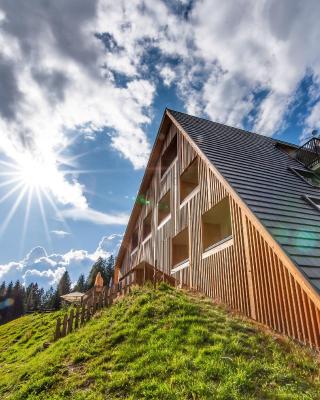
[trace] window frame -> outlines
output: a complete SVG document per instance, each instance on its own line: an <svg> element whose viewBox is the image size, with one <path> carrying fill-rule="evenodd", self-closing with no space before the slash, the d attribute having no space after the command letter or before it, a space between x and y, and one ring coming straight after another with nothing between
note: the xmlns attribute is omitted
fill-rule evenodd
<svg viewBox="0 0 320 400"><path fill-rule="evenodd" d="M305 182L310 186L314 188L320 189L320 175L319 178L319 185L314 184L309 182L303 175L299 173L299 171L303 173L307 173L312 174L317 177L318 176L315 172L308 170L304 170L301 168L289 167L289 171L290 170L297 176Z"/></svg>
<svg viewBox="0 0 320 400"><path fill-rule="evenodd" d="M152 234L152 211L150 211L143 220L142 227L142 242L144 242L150 238ZM149 217L150 219L150 230L146 235L145 232L145 226L146 221Z"/></svg>
<svg viewBox="0 0 320 400"><path fill-rule="evenodd" d="M159 200L157 204L157 223L158 229L160 225L161 226L171 218L171 190L169 189ZM159 217L159 206L161 202L168 194L169 198L169 213L160 220Z"/></svg>
<svg viewBox="0 0 320 400"><path fill-rule="evenodd" d="M131 254L133 254L135 252L139 245L139 230L137 226L133 231L131 239ZM133 248L133 238L135 234L136 236L136 243L137 243Z"/></svg>
<svg viewBox="0 0 320 400"><path fill-rule="evenodd" d="M171 267L171 273L174 273L179 271L179 270L183 269L188 266L189 266L190 258L189 233L190 235L189 228L188 226L183 229L177 234L173 237L171 239L171 262L172 266ZM180 261L174 264L173 262L174 256L174 250L175 244L174 246L174 241L177 237L185 232L186 230L187 238L187 253L188 253L187 257Z"/></svg>
<svg viewBox="0 0 320 400"><path fill-rule="evenodd" d="M199 161L197 155L189 164L180 175L179 178L179 196L180 206L183 205L194 196L199 189ZM183 176L183 175L187 173L193 165L195 163L196 163L196 167L197 183L191 191L182 199L181 196L182 191L181 189L183 181L182 182Z"/></svg>
<svg viewBox="0 0 320 400"><path fill-rule="evenodd" d="M166 175L171 168L171 167L177 159L178 155L178 136L176 133L174 136L167 147L164 151L160 158L160 180L163 180ZM166 152L168 152L174 141L176 142L175 149L175 155L174 157L171 161L166 167L164 171L163 164L163 160L166 154Z"/></svg>
<svg viewBox="0 0 320 400"><path fill-rule="evenodd" d="M225 244L232 240L233 240L233 232L232 217L231 212L230 201L229 196L225 196L225 197L201 215L201 219L202 239L202 253L205 254L212 251L215 248ZM205 215L212 210L214 210L217 206L223 202L223 201L227 201L227 205L228 217L230 224L230 234L222 238L206 247L205 246L205 242L204 237L206 229L205 226L206 222L204 220Z"/></svg>

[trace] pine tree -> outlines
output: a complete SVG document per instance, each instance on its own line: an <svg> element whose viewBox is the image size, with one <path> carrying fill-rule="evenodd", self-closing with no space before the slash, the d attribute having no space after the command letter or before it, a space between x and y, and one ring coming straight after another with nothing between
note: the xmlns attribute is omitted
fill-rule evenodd
<svg viewBox="0 0 320 400"><path fill-rule="evenodd" d="M53 309L56 310L60 309L61 305L61 299L60 297L58 287L54 292L52 300Z"/></svg>
<svg viewBox="0 0 320 400"><path fill-rule="evenodd" d="M4 323L10 321L13 317L13 307L12 309L13 301L13 297L12 299L13 291L13 282L11 281L8 285L5 291L4 298L2 313L2 320Z"/></svg>
<svg viewBox="0 0 320 400"><path fill-rule="evenodd" d="M13 289L13 282L11 281L7 287L6 294L6 298L11 298Z"/></svg>
<svg viewBox="0 0 320 400"><path fill-rule="evenodd" d="M32 298L31 293L33 289L33 283L31 283L27 286L25 296L25 309L27 312L31 310Z"/></svg>
<svg viewBox="0 0 320 400"><path fill-rule="evenodd" d="M38 289L38 293L37 294L39 303L38 308L40 310L41 310L45 307L43 307L44 301L45 292L43 288L39 288L41 289Z"/></svg>
<svg viewBox="0 0 320 400"><path fill-rule="evenodd" d="M0 324L1 324L5 322L5 302L6 288L6 284L7 283L3 282L0 287Z"/></svg>
<svg viewBox="0 0 320 400"><path fill-rule="evenodd" d="M54 300L55 295L55 291L53 287L51 286L45 293L43 297L43 301L42 303L43 309L48 310L56 309L55 308Z"/></svg>
<svg viewBox="0 0 320 400"><path fill-rule="evenodd" d="M27 287L26 292L26 311L37 311L41 309L43 290L44 289L39 289L38 284L36 283L32 283Z"/></svg>
<svg viewBox="0 0 320 400"><path fill-rule="evenodd" d="M114 267L115 261L113 255L110 255L108 259L106 261L106 279L105 284L108 286L110 286L110 282L112 281L114 272Z"/></svg>
<svg viewBox="0 0 320 400"><path fill-rule="evenodd" d="M91 289L94 285L96 277L99 271L101 273L104 283L105 286L107 282L106 265L106 261L103 257L99 257L95 263L93 265L89 273L86 283L87 289Z"/></svg>
<svg viewBox="0 0 320 400"><path fill-rule="evenodd" d="M58 292L59 296L61 296L67 294L71 292L71 280L68 271L65 271L60 280L58 284Z"/></svg>
<svg viewBox="0 0 320 400"><path fill-rule="evenodd" d="M0 287L0 297L4 297L5 295L6 289L6 285L5 281L3 281Z"/></svg>
<svg viewBox="0 0 320 400"><path fill-rule="evenodd" d="M73 291L81 292L82 293L86 292L86 285L85 278L84 274L81 274L79 277L77 282L73 289Z"/></svg>
<svg viewBox="0 0 320 400"><path fill-rule="evenodd" d="M17 318L24 314L24 303L25 291L23 286L21 285L19 280L17 280L13 288L12 294L13 302L14 302L12 308L13 308L12 319Z"/></svg>

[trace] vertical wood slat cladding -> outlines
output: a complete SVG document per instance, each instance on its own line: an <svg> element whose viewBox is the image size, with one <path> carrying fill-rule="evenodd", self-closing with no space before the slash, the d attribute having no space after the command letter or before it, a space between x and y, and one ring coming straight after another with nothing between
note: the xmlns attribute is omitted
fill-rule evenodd
<svg viewBox="0 0 320 400"><path fill-rule="evenodd" d="M252 264L252 273L254 286L255 302L257 313L257 320L262 323L271 327L277 331L319 348L320 344L320 334L319 311L301 287L294 276L287 269L277 255L264 240L249 219L245 219L248 226L248 235L250 246L250 252Z"/></svg>
<svg viewBox="0 0 320 400"><path fill-rule="evenodd" d="M145 195L150 204L140 206L140 212L135 225L139 232L139 247L133 254L131 247L127 248L121 266L120 278L132 268L145 261L167 274L170 275L172 267L172 238L188 226L189 230L189 266L173 274L179 284L204 293L210 297L227 304L232 308L282 333L319 348L320 344L320 312L280 257L270 246L245 211L241 203L201 157L198 157L198 165L199 187L192 197L181 205L179 181L180 176L197 155L189 141L172 124L163 142L162 155L176 133L178 146L177 158L161 179L160 164L160 157L155 168L155 172ZM202 228L202 214L221 201L225 196L229 196L232 227L232 244L203 259ZM164 224L158 227L157 205L159 201L170 189L171 209L171 218ZM142 243L142 230L143 220L152 211L152 237ZM127 277L124 281L129 282L131 278Z"/></svg>

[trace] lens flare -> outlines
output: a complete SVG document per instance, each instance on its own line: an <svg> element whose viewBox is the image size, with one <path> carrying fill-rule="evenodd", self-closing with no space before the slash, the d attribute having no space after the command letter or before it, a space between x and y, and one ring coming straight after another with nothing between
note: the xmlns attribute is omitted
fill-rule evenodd
<svg viewBox="0 0 320 400"><path fill-rule="evenodd" d="M14 300L13 298L9 298L1 302L0 303L0 310L2 310L11 306L14 305Z"/></svg>

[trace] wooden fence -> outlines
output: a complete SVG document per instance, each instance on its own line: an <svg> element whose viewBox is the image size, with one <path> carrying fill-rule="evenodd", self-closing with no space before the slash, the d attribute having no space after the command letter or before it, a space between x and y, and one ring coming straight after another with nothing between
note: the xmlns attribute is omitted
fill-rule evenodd
<svg viewBox="0 0 320 400"><path fill-rule="evenodd" d="M89 321L96 312L98 310L108 306L112 304L115 294L110 288L104 287L99 291L95 288L90 289L87 293L87 298L85 302L82 306L73 306L67 311L63 317L58 317L56 323L54 335L54 341L59 339L76 330L84 325L87 321Z"/></svg>

